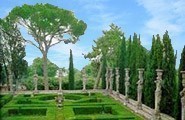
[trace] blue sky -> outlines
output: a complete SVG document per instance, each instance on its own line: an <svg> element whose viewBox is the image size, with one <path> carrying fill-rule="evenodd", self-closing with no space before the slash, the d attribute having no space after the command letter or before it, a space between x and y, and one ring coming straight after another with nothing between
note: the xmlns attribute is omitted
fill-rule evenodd
<svg viewBox="0 0 185 120"><path fill-rule="evenodd" d="M28 4L33 5L37 3L49 3L54 5L74 12L75 16L80 19L87 23L87 28L85 33L75 45L71 44L65 45L63 42L51 48L49 52L48 57L52 62L56 64L60 67L64 67L68 68L69 64L69 49L73 49L74 66L79 70L90 62L88 59L84 59L81 53L87 53L91 51L91 47L93 44L93 40L95 40L102 35L102 30L109 29L109 26L112 22L121 27L127 38L135 32L141 35L141 39L142 45L148 49L150 49L152 42L152 35L160 34L161 38L167 29L168 30L174 49L178 51L177 62L177 66L178 66L182 49L185 44L185 0L0 0L0 18L6 17L11 10L16 6L20 6L24 4ZM26 47L26 55L25 59L28 61L29 65L32 64L33 59L37 57L43 57L39 50L32 46L28 44ZM33 39L31 36L27 35L26 31L23 30L22 33L25 38L29 39Z"/></svg>

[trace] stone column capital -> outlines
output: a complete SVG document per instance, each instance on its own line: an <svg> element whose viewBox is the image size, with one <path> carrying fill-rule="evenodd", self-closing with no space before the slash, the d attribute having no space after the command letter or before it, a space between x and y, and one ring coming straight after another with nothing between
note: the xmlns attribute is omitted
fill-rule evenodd
<svg viewBox="0 0 185 120"><path fill-rule="evenodd" d="M142 68L138 68L138 71L144 71L146 69Z"/></svg>
<svg viewBox="0 0 185 120"><path fill-rule="evenodd" d="M130 68L125 68L125 71L130 71Z"/></svg>
<svg viewBox="0 0 185 120"><path fill-rule="evenodd" d="M185 79L185 71L180 71L181 75L182 73L182 78Z"/></svg>

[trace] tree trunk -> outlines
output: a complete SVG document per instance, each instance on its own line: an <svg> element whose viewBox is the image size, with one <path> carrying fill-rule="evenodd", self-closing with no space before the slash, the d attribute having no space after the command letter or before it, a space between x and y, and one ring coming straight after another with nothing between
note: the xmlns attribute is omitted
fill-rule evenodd
<svg viewBox="0 0 185 120"><path fill-rule="evenodd" d="M43 70L44 80L44 84L45 90L49 90L48 81L48 77L47 64L47 52L43 52Z"/></svg>
<svg viewBox="0 0 185 120"><path fill-rule="evenodd" d="M9 84L10 92L13 92L13 77L10 65L8 67L8 74Z"/></svg>
<svg viewBox="0 0 185 120"><path fill-rule="evenodd" d="M6 84L9 85L8 72L7 65L6 67L5 60L3 58L3 64L5 69L6 79Z"/></svg>
<svg viewBox="0 0 185 120"><path fill-rule="evenodd" d="M98 72L98 74L94 85L94 89L97 89L97 87L99 84L100 79L103 65L103 62L101 62L100 65Z"/></svg>

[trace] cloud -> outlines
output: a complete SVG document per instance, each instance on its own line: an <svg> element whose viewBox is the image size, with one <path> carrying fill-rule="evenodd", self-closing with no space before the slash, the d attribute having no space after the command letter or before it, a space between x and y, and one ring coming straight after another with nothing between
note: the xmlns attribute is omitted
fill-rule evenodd
<svg viewBox="0 0 185 120"><path fill-rule="evenodd" d="M147 22L146 22L144 27L143 30L145 30L145 33L150 35L157 34L157 33L162 34L167 30L171 33L172 36L176 35L176 36L185 32L184 28L185 26L185 8L185 4L184 0L137 0L138 4L144 7L149 15L150 15L150 17Z"/></svg>
<svg viewBox="0 0 185 120"><path fill-rule="evenodd" d="M162 36L166 30L168 30L174 49L178 51L177 57L177 61L176 68L178 68L180 56L184 43L185 44L184 40L185 34L185 6L185 1L183 0L137 0L137 2L140 6L144 7L149 16L149 18L144 25L144 26L141 31L142 35L141 38L143 42L144 40L145 45L149 50L150 48L148 47L152 45L151 44L152 35L160 34L161 38Z"/></svg>
<svg viewBox="0 0 185 120"><path fill-rule="evenodd" d="M124 17L123 12L121 13L117 13L116 15L112 8L110 12L109 8L110 9L109 7L111 7L106 5L108 5L107 3L111 0L96 0L90 1L84 0L80 0L79 3L83 6L82 8L87 15L88 13L88 18L91 23L92 24L88 24L90 25L88 26L90 30L103 30L108 29L110 24L113 23L119 24L123 24L123 20L122 22L118 22Z"/></svg>

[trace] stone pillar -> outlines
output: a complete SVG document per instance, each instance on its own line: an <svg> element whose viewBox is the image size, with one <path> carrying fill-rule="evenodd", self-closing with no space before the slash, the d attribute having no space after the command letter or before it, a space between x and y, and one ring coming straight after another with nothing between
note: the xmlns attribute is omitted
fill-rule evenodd
<svg viewBox="0 0 185 120"><path fill-rule="evenodd" d="M82 74L83 84L83 91L86 91L86 85L87 79L84 67L82 70Z"/></svg>
<svg viewBox="0 0 185 120"><path fill-rule="evenodd" d="M125 105L129 102L128 95L130 83L129 80L130 79L129 75L129 71L130 69L129 68L125 68Z"/></svg>
<svg viewBox="0 0 185 120"><path fill-rule="evenodd" d="M110 70L110 74L109 83L110 86L109 87L110 93L112 93L113 87L113 78L114 74L113 73L113 69L112 68L108 69Z"/></svg>
<svg viewBox="0 0 185 120"><path fill-rule="evenodd" d="M106 71L106 75L105 73L106 81L106 91L108 91L109 85L109 70L107 66Z"/></svg>
<svg viewBox="0 0 185 120"><path fill-rule="evenodd" d="M159 69L156 70L157 74L157 77L155 83L156 83L155 98L155 105L154 118L152 119L156 120L160 120L161 119L160 110L160 104L162 91L161 90L162 78L162 74L163 70Z"/></svg>
<svg viewBox="0 0 185 120"><path fill-rule="evenodd" d="M38 75L35 70L34 79L34 85L35 87L34 92L38 92L38 87L37 89L38 83Z"/></svg>
<svg viewBox="0 0 185 120"><path fill-rule="evenodd" d="M58 73L59 85L59 91L62 91L62 76L63 78L62 70L60 68L58 72L60 73Z"/></svg>
<svg viewBox="0 0 185 120"><path fill-rule="evenodd" d="M142 96L143 82L143 74L144 70L145 69L141 68L139 70L138 68L139 74L139 78L138 76L139 79L137 83L138 87L137 85L137 109L140 110L142 109Z"/></svg>
<svg viewBox="0 0 185 120"><path fill-rule="evenodd" d="M185 120L185 71L181 71L182 77L182 83L183 89L180 93L181 97L181 120Z"/></svg>
<svg viewBox="0 0 185 120"><path fill-rule="evenodd" d="M119 94L119 79L120 77L119 72L119 68L116 68L116 92L118 96Z"/></svg>

